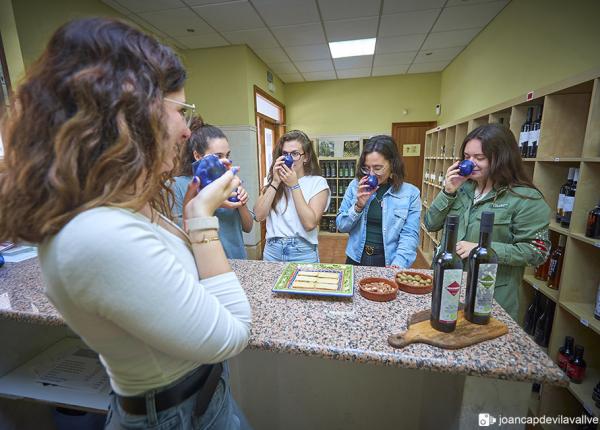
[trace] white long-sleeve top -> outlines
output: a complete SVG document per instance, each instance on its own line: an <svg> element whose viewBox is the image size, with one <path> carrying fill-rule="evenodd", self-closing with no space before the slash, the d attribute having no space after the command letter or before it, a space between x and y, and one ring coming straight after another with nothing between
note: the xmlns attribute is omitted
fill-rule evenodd
<svg viewBox="0 0 600 430"><path fill-rule="evenodd" d="M246 296L235 274L231 272L200 280L190 245L175 235L141 215L125 209L102 207L79 214L39 248L39 256L46 285L46 294L71 328L93 349L98 352L110 378L113 390L120 395L132 396L170 383L202 364L219 362L240 353L248 343L251 319L251 310Z"/></svg>

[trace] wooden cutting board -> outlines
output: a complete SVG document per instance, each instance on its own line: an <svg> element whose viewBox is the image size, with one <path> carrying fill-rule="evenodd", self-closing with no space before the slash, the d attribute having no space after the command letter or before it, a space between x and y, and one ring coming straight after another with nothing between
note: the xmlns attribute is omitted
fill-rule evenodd
<svg viewBox="0 0 600 430"><path fill-rule="evenodd" d="M388 341L391 346L397 348L402 348L412 343L423 343L446 349L459 349L502 336L508 332L508 327L503 323L492 317L487 325L480 325L471 323L464 318L464 310L459 310L456 329L450 333L446 333L435 330L430 323L430 309L413 314L409 319L408 324L408 330L390 335Z"/></svg>

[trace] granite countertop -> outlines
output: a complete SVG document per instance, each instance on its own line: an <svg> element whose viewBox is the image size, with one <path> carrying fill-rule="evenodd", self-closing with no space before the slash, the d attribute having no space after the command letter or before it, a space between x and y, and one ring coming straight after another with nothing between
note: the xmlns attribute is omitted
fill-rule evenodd
<svg viewBox="0 0 600 430"><path fill-rule="evenodd" d="M360 278L373 276L393 279L395 271L387 268L355 267L355 296L346 299L280 294L270 291L286 264L257 261L231 260L231 264L247 294L253 310L253 323L249 348L297 354L363 363L419 369L447 373L490 377L498 379L547 383L557 385L568 385L568 380L564 374L548 356L506 313L498 304L494 304L493 315L509 327L508 335L458 350L446 350L423 344L413 344L401 349L395 349L387 344L387 335L406 329L409 316L430 307L431 295L413 295L400 291L396 300L382 303L366 300L356 290ZM45 296L40 267L36 258L19 263L7 263L0 271L0 318L47 325L64 325L63 319Z"/></svg>

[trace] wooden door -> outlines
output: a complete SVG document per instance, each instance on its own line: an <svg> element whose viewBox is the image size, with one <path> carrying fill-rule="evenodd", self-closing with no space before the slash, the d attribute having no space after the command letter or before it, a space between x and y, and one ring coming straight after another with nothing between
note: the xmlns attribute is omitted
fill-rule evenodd
<svg viewBox="0 0 600 430"><path fill-rule="evenodd" d="M421 190L423 174L425 135L426 131L436 126L437 122L409 122L405 123L392 123L392 135L398 147L399 152L403 157L406 175L404 181L416 186Z"/></svg>
<svg viewBox="0 0 600 430"><path fill-rule="evenodd" d="M257 114L260 159L259 164L259 180L260 188L262 189L265 177L267 177L269 169L272 163L273 149L280 136L280 126L271 119L262 115ZM261 254L264 247L264 243L266 234L266 220L261 223Z"/></svg>

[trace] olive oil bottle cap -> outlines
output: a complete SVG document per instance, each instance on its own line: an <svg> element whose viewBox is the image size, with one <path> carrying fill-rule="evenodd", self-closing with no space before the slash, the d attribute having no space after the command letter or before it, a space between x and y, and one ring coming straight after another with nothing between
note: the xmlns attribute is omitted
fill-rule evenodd
<svg viewBox="0 0 600 430"><path fill-rule="evenodd" d="M459 222L459 216L455 215L449 215L446 220L446 224L447 228L451 230L455 230L458 226Z"/></svg>
<svg viewBox="0 0 600 430"><path fill-rule="evenodd" d="M495 216L494 212L484 211L481 216L480 231L489 232L491 232L493 227L494 221L494 216Z"/></svg>

